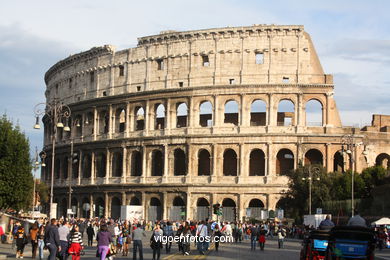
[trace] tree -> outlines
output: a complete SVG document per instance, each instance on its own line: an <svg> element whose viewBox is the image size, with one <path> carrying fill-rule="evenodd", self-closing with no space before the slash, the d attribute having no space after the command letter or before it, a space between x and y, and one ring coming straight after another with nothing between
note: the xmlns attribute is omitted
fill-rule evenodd
<svg viewBox="0 0 390 260"><path fill-rule="evenodd" d="M13 123L7 119L5 114L0 120L0 209L12 209L17 210L30 208L32 200L33 178L31 171L32 169L29 152L29 142L24 133L21 132L19 126L13 126Z"/></svg>

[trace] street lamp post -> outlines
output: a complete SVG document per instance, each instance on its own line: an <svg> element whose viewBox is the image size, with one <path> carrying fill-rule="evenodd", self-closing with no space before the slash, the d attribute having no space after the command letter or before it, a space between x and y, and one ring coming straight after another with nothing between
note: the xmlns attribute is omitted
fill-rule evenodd
<svg viewBox="0 0 390 260"><path fill-rule="evenodd" d="M310 165L308 168L308 174L309 174L308 178L302 178L302 180L308 180L309 182L309 215L311 215L312 209L312 189L313 173L316 174L318 174L320 172L320 168L316 166ZM320 180L320 178L318 177L314 180Z"/></svg>
<svg viewBox="0 0 390 260"><path fill-rule="evenodd" d="M49 216L52 217L53 213L52 211L53 201L54 173L55 169L55 148L57 133L57 128L64 128L63 121L64 119L67 122L71 114L71 111L69 107L59 102L58 99L54 99L52 103L41 103L37 104L34 108L34 112L36 119L36 124L34 125L34 129L40 129L39 121L39 117L43 115L43 120L48 120L51 124L51 140L52 144L51 165L51 177L50 198L50 203Z"/></svg>
<svg viewBox="0 0 390 260"><path fill-rule="evenodd" d="M351 216L354 216L354 161L353 150L355 145L354 140L354 136L351 134L346 135L342 136L341 140L343 147L343 154L344 152L346 153L349 155L349 168L351 171L352 178L351 183ZM345 145L347 149L344 151L344 147Z"/></svg>

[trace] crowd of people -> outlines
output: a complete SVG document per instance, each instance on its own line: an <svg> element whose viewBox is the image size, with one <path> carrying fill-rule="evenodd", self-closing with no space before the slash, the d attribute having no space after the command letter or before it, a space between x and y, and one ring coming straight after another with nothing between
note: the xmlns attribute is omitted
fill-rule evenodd
<svg viewBox="0 0 390 260"><path fill-rule="evenodd" d="M150 236L150 246L153 251L153 260L159 260L164 246L167 254L171 253L173 244L177 244L179 252L185 255L191 254L191 244L195 245L197 251L202 254L209 250L211 241L215 243L215 251L219 250L220 241L231 243L240 243L246 240L250 241L251 250L255 251L258 245L261 251L265 249L266 239L276 237L279 249L283 249L285 238L302 239L311 228L294 225L284 225L280 222L270 221L255 223L245 223L205 221L159 221L155 222L137 221L125 221L109 219L51 219L50 221L42 220L35 222L27 232L20 222L16 222L13 227L14 244L16 248L16 258L23 258L25 246L31 242L32 258L44 259L44 249L48 250L48 260L54 260L58 258L64 260L71 256L73 260L79 260L84 253L85 246L83 242L85 236L88 247L96 246L96 257L102 260L109 259L116 255L128 256L132 243L132 259L143 259L144 246L142 242ZM389 237L387 229L376 229L377 236L380 240L380 248L384 248ZM334 225L328 215L325 220L321 222L319 229L331 229ZM349 220L350 225L362 224L362 219L358 214ZM191 237L198 240L190 240Z"/></svg>

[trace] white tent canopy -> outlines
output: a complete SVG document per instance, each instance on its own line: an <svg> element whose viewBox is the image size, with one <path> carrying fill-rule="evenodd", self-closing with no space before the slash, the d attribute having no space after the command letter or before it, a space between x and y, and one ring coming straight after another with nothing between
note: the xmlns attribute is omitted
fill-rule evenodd
<svg viewBox="0 0 390 260"><path fill-rule="evenodd" d="M371 225L375 226L386 225L390 225L390 218L385 217L383 218L382 218L376 221L371 223Z"/></svg>

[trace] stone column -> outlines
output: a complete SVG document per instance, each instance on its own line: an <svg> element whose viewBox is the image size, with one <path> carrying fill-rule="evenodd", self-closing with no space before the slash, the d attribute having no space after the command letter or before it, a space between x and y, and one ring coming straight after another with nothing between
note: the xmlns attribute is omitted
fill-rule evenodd
<svg viewBox="0 0 390 260"><path fill-rule="evenodd" d="M121 192L122 199L121 197L122 206L126 206L127 204L126 197L126 193L125 192Z"/></svg>
<svg viewBox="0 0 390 260"><path fill-rule="evenodd" d="M268 97L267 115L267 126L276 126L277 124L277 108L275 112L275 108L274 105L273 94L269 92Z"/></svg>
<svg viewBox="0 0 390 260"><path fill-rule="evenodd" d="M218 170L217 166L218 162L218 153L217 155L218 150L216 146L216 144L212 144L212 149L211 153L212 157L212 170L211 175L213 180L217 180L218 178L218 174L217 170Z"/></svg>
<svg viewBox="0 0 390 260"><path fill-rule="evenodd" d="M194 103L192 99L193 98L189 98L187 104L188 104L187 123L187 128L192 128L198 125L195 120L197 119L195 119L199 112L198 108L196 108L194 107Z"/></svg>
<svg viewBox="0 0 390 260"><path fill-rule="evenodd" d="M98 117L98 113L96 107L93 107L94 116L93 125L93 139L95 142L97 138L98 128L99 122Z"/></svg>
<svg viewBox="0 0 390 260"><path fill-rule="evenodd" d="M333 163L332 162L331 147L331 143L326 143L326 158L325 165L327 172L329 172L333 171L332 167Z"/></svg>
<svg viewBox="0 0 390 260"><path fill-rule="evenodd" d="M113 120L112 105L109 105L109 121L108 134L108 138L111 139L112 137Z"/></svg>
<svg viewBox="0 0 390 260"><path fill-rule="evenodd" d="M163 175L164 179L168 179L167 178L169 175L169 151L168 146L166 143L164 146L164 152L163 150L164 158L164 168Z"/></svg>
<svg viewBox="0 0 390 260"><path fill-rule="evenodd" d="M108 218L109 214L109 197L107 192L104 193L105 197L105 218Z"/></svg>
<svg viewBox="0 0 390 260"><path fill-rule="evenodd" d="M128 175L127 170L127 149L126 147L122 147L122 152L123 150L122 155L123 156L122 163L122 178L121 182L124 183L126 183L127 180L126 179Z"/></svg>
<svg viewBox="0 0 390 260"><path fill-rule="evenodd" d="M245 177L248 175L246 170L245 163L245 154L244 145L245 144L241 143L239 145L239 160L238 175L240 178Z"/></svg>
<svg viewBox="0 0 390 260"><path fill-rule="evenodd" d="M217 127L220 126L220 116L219 112L220 110L219 106L218 97L217 95L212 96L214 97L213 112L214 110L213 121L213 127Z"/></svg>
<svg viewBox="0 0 390 260"><path fill-rule="evenodd" d="M94 195L90 194L90 214L89 218L92 218L90 219L94 218L95 211L94 208L94 203L93 196Z"/></svg>
<svg viewBox="0 0 390 260"><path fill-rule="evenodd" d="M130 104L128 101L126 105L126 109L125 130L125 137L128 138L130 134L131 133L129 132L134 130L132 129L134 124L133 119L134 119L133 115L130 111Z"/></svg>
<svg viewBox="0 0 390 260"><path fill-rule="evenodd" d="M163 214L162 218L165 220L166 218L167 220L169 216L168 215L168 204L167 200L168 200L167 192L165 190L163 193Z"/></svg>
<svg viewBox="0 0 390 260"><path fill-rule="evenodd" d="M111 155L109 150L107 147L106 152L106 168L105 183L108 184L109 182L110 175L111 169L110 165L111 157L110 159Z"/></svg>
<svg viewBox="0 0 390 260"><path fill-rule="evenodd" d="M96 152L92 151L91 156L91 184L95 184L96 171L95 168L95 153Z"/></svg>
<svg viewBox="0 0 390 260"><path fill-rule="evenodd" d="M192 213L191 200L191 192L189 191L187 191L186 196L186 220L191 219L193 219Z"/></svg>
<svg viewBox="0 0 390 260"><path fill-rule="evenodd" d="M148 160L147 151L145 146L143 146L142 149L142 177L142 182L145 183L146 179L146 178L149 174L148 167Z"/></svg>
<svg viewBox="0 0 390 260"><path fill-rule="evenodd" d="M171 104L169 97L166 101L165 121L164 132L164 133L169 135L171 130L172 125L172 121L174 121L172 117ZM157 117L157 113L155 116Z"/></svg>
<svg viewBox="0 0 390 260"><path fill-rule="evenodd" d="M237 217L237 221L241 221L244 215L245 215L244 208L242 204L243 204L242 202L242 198L241 194L237 194L237 211L238 215Z"/></svg>
<svg viewBox="0 0 390 260"><path fill-rule="evenodd" d="M297 95L298 101L296 106L295 107L295 113L297 113L297 117L296 115L294 121L294 125L299 126L305 126L305 111L303 101L303 97L301 93L300 93L298 94ZM295 121L296 120L298 121Z"/></svg>
<svg viewBox="0 0 390 260"><path fill-rule="evenodd" d="M298 166L300 160L302 160L303 165L304 163L304 153L302 153L302 144L299 140L296 144L296 155L294 157L294 169L298 168L299 164Z"/></svg>
<svg viewBox="0 0 390 260"><path fill-rule="evenodd" d="M79 157L78 172L79 173L78 176L78 185L82 184L81 183L81 178L83 173L82 172L83 157L83 153L82 150L79 150Z"/></svg>
<svg viewBox="0 0 390 260"><path fill-rule="evenodd" d="M141 193L142 199L141 197L142 201L142 204L143 208L144 216L143 216L146 221L148 218L148 210L149 206L148 208L147 204L145 191L142 191Z"/></svg>
<svg viewBox="0 0 390 260"><path fill-rule="evenodd" d="M192 146L191 148L191 145L187 145L187 165L187 178L186 182L189 183L191 183L191 179L194 175L195 177L194 170L194 165L196 161L197 157L196 159L194 153Z"/></svg>
<svg viewBox="0 0 390 260"><path fill-rule="evenodd" d="M154 107L150 108L150 104L148 100L146 103L145 120L145 130L147 135L149 130L154 130L154 119L155 121L153 108Z"/></svg>
<svg viewBox="0 0 390 260"><path fill-rule="evenodd" d="M241 94L240 97L241 98L240 101L240 120L239 125L242 126L249 126L248 117L247 104L246 106L245 100L246 102L245 94Z"/></svg>
<svg viewBox="0 0 390 260"><path fill-rule="evenodd" d="M331 123L330 116L331 100L332 95L333 97L333 93L326 93L326 108L325 106L326 114L326 118L327 119L323 118L323 124L325 124L327 126L332 126L333 124Z"/></svg>
<svg viewBox="0 0 390 260"><path fill-rule="evenodd" d="M266 162L268 172L266 172L266 175L269 176L275 176L275 159L273 155L272 157L272 144L273 143L269 142L267 144L267 153L266 157L269 159Z"/></svg>

